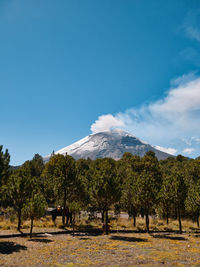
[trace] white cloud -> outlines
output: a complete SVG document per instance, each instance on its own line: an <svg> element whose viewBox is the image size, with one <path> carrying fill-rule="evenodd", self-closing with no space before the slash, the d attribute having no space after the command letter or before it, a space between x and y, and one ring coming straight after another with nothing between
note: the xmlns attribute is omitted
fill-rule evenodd
<svg viewBox="0 0 200 267"><path fill-rule="evenodd" d="M175 79L172 83L173 87L169 90L164 98L136 109L136 108L129 109L124 112L120 112L114 115L109 114L100 116L98 120L91 126L91 130L94 132L105 130L112 127L121 127L132 133L136 136L148 142L148 143L162 147L173 147L174 150L171 150L171 153L179 153L184 150L185 146L184 140L191 140L192 135L197 141L200 137L200 77L194 76L196 74L192 73ZM194 142L193 147L195 147L195 153L200 153L199 142L192 140Z"/></svg>
<svg viewBox="0 0 200 267"><path fill-rule="evenodd" d="M159 146L155 146L155 148L159 150L169 154L174 155L176 154L177 150L173 148L167 148Z"/></svg>
<svg viewBox="0 0 200 267"><path fill-rule="evenodd" d="M200 78L196 78L192 80L187 78L194 77L190 75L186 76L184 74L182 77L177 79L179 85L175 88L173 88L169 91L167 96L162 100L158 101L155 103L150 105L149 108L152 113L156 113L160 112L164 117L170 118L175 114L176 114L180 115L183 111L184 115L189 112L192 111L200 110Z"/></svg>
<svg viewBox="0 0 200 267"><path fill-rule="evenodd" d="M200 9L198 8L194 9L189 11L186 15L182 25L180 28L181 29L184 31L185 35L191 39L195 40L199 42L200 42L200 26L199 22L200 16Z"/></svg>
<svg viewBox="0 0 200 267"><path fill-rule="evenodd" d="M106 114L108 115L103 115L98 117L98 121L97 119L91 126L91 130L94 134L95 133L103 131L107 131L113 128L119 127L123 127L124 126L124 122L116 117L110 114Z"/></svg>
<svg viewBox="0 0 200 267"><path fill-rule="evenodd" d="M171 88L167 94L165 98L150 104L143 106L138 109L130 109L123 113L119 113L115 116L123 121L126 126L126 129L132 131L137 135L146 140L152 140L156 145L156 142L163 143L163 138L169 141L175 138L181 139L182 138L188 139L192 136L200 137L200 127L199 129L200 121L200 78L195 77L188 75L194 79L189 80L184 76L178 79L180 83L175 88Z"/></svg>
<svg viewBox="0 0 200 267"><path fill-rule="evenodd" d="M189 26L185 28L185 31L188 37L190 37L192 39L196 40L200 42L200 31L197 27Z"/></svg>
<svg viewBox="0 0 200 267"><path fill-rule="evenodd" d="M185 148L183 151L183 153L191 154L194 150L194 148Z"/></svg>
<svg viewBox="0 0 200 267"><path fill-rule="evenodd" d="M200 138L195 137L191 137L191 140L197 143L200 143Z"/></svg>

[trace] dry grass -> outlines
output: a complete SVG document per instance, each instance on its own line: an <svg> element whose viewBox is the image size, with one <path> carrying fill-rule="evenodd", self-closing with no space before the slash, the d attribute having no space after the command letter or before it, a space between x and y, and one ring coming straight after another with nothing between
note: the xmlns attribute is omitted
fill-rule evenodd
<svg viewBox="0 0 200 267"><path fill-rule="evenodd" d="M58 218L56 227L52 222L49 216L40 220L35 221L35 225L34 232L55 232L51 235L40 235L34 236L31 241L28 237L2 238L4 234L17 233L16 228L16 222L11 222L8 220L0 220L0 266L97 266L138 266L142 265L147 266L200 266L200 231L192 221L183 220L183 227L184 233L180 235L173 231L178 230L178 222L171 220L167 227L163 220L155 219L150 219L150 227L153 233L149 234L139 231L145 229L144 219L140 218L137 219L137 227L133 228L133 221L124 218L114 219L110 221L111 229L116 231L110 233L108 236L92 232L91 234L80 230L93 229L101 229L102 225L100 220L86 221L83 219L77 222L77 232L74 237L68 233L63 233L63 228L61 222L61 218ZM23 232L29 232L29 221L23 223ZM64 229L70 229L68 226Z"/></svg>
<svg viewBox="0 0 200 267"><path fill-rule="evenodd" d="M146 227L144 218L138 217L136 227L133 226L133 219L122 218L114 219L114 218L110 220L110 224L111 230L124 230L145 231ZM178 231L179 227L177 220L169 220L168 226L165 221L160 219L154 218L150 218L150 231ZM70 229L70 227L63 227L61 217L58 217L56 221L56 226L52 221L51 216L47 216L38 220L34 220L34 229L44 228L65 229ZM90 221L85 218L76 221L76 230L98 229L102 229L102 224L100 219L94 219ZM17 225L17 220L11 221L7 219L0 218L0 230L7 230L16 231ZM190 220L182 220L183 231L189 232L194 231L198 231L197 225ZM22 226L22 230L25 230L26 233L30 226L30 221L23 221Z"/></svg>
<svg viewBox="0 0 200 267"><path fill-rule="evenodd" d="M111 220L110 224L113 230L119 230L123 229L139 231L145 231L146 229L145 221L142 217L138 218L137 219L136 227L133 226L133 220L131 219L120 218L117 220ZM151 217L150 222L150 230L153 231L177 231L179 230L179 226L178 221L174 220L169 220L169 224L167 225L165 221L160 219L152 219ZM192 231L196 231L200 230L197 226L196 224L189 220L183 220L182 223L183 231L189 232Z"/></svg>
<svg viewBox="0 0 200 267"><path fill-rule="evenodd" d="M69 234L56 235L45 237L36 237L31 240L27 238L0 239L0 265L5 266L138 266L142 265L151 266L200 266L200 235L193 235L185 234L181 235L166 233L149 235L145 233L139 233L123 234L115 233L108 236L104 235L90 235L80 234L73 237Z"/></svg>
<svg viewBox="0 0 200 267"><path fill-rule="evenodd" d="M17 227L17 220L15 219L11 221L9 220L11 219L5 219L1 218L0 221L0 230L11 230L15 231ZM55 226L51 219L51 217L45 217L38 220L34 220L34 227L42 228L46 227L46 228L50 227L54 227ZM28 229L30 226L30 221L27 220L22 223L22 229Z"/></svg>

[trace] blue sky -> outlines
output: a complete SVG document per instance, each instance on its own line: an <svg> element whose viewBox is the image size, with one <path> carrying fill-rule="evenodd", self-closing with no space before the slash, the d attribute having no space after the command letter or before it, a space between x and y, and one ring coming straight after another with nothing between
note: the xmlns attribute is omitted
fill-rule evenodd
<svg viewBox="0 0 200 267"><path fill-rule="evenodd" d="M58 1L50 0L0 0L0 115L0 143L11 153L11 164L16 165L32 158L36 152L44 156L76 141L93 132L104 130L117 126L125 129L151 144L172 153L195 157L200 156L200 71L200 2L196 0L169 1L159 0L128 0L124 1L112 0L62 0Z"/></svg>

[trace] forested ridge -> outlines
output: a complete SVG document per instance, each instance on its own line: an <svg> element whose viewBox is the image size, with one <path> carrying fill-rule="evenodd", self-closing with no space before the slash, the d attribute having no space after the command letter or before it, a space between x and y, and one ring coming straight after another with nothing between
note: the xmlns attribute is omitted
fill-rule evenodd
<svg viewBox="0 0 200 267"><path fill-rule="evenodd" d="M144 157L135 156L130 153L124 153L123 157L117 161L111 158L105 158L93 160L89 159L80 159L76 161L69 155L52 155L49 161L45 165L41 156L36 154L31 161L26 161L23 165L16 169L10 169L10 156L8 150L3 151L3 146L0 146L0 208L3 210L9 207L17 214L18 222L17 228L20 232L23 218L30 219L31 223L31 234L33 226L34 219L39 218L44 215L47 208L59 205L65 208L68 207L73 214L75 220L75 214L81 211L97 211L102 213L102 220L105 224L105 230L108 234L108 211L113 208L115 212L126 211L132 216L134 225L136 225L138 215L145 216L146 229L149 233L149 216L155 215L165 219L167 225L170 218L177 219L179 223L179 232L182 233L182 218L188 218L197 222L199 228L200 202L200 159L189 159L180 155L159 161L155 156L154 152L150 151L146 153ZM65 221L63 217L63 225Z"/></svg>

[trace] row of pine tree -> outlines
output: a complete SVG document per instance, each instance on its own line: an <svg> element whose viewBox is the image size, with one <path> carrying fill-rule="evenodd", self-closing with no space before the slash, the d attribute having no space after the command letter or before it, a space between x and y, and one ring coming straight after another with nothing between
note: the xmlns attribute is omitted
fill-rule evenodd
<svg viewBox="0 0 200 267"><path fill-rule="evenodd" d="M3 151L3 147L0 145L0 208L12 207L17 214L18 222L18 231L21 231L22 218L29 218L31 221L31 236L34 219L43 216L48 206L62 205L64 208L69 207L74 214L80 210L95 211L101 212L102 216L102 220L105 224L106 233L108 233L108 210L112 208L117 211L126 210L133 218L134 225L136 225L136 218L140 215L145 216L146 226L147 232L149 232L149 216L153 214L165 219L168 225L169 218L174 218L178 220L179 224L179 232L182 233L182 218L188 218L195 219L199 228L200 202L200 159L189 159L180 155L176 157L171 157L165 160L158 161L153 151L147 152L144 157L135 156L130 153L125 153L121 159L117 161L111 158L106 158L93 160L89 159L80 159L76 161L69 155L53 155L45 165L42 158L37 153L32 160L26 161L23 165L16 169L10 169L10 156L7 150Z"/></svg>

